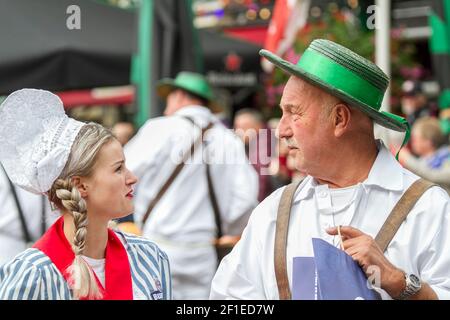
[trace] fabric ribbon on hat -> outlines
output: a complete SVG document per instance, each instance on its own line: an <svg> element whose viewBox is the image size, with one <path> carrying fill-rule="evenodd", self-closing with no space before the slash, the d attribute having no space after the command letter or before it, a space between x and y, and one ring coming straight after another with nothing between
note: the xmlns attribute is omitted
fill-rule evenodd
<svg viewBox="0 0 450 320"><path fill-rule="evenodd" d="M98 285L103 295L103 300L133 300L132 284L130 267L127 252L117 235L110 229L108 229L108 240L106 248L105 267L105 289L101 284L96 275L95 277ZM68 283L70 282L70 276L66 270L73 262L75 256L70 244L66 238L64 232L64 220L61 216L36 243L33 247L40 250L49 257Z"/></svg>
<svg viewBox="0 0 450 320"><path fill-rule="evenodd" d="M405 131L405 135L402 143L396 154L396 158L398 161L398 157L401 150L408 142L410 138L411 133L411 129L409 124L407 120L404 118L400 116L384 111L382 111L383 114L388 117L392 119L402 123L406 129Z"/></svg>

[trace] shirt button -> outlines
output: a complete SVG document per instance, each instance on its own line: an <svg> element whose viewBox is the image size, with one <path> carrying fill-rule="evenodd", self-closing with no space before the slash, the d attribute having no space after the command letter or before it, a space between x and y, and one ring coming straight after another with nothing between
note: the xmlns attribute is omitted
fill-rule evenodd
<svg viewBox="0 0 450 320"><path fill-rule="evenodd" d="M327 195L328 194L324 191L322 191L319 193L319 197L325 198Z"/></svg>

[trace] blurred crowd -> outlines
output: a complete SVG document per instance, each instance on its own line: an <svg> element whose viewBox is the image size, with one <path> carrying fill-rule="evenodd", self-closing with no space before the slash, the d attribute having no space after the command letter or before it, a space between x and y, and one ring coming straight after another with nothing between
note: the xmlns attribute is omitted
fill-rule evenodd
<svg viewBox="0 0 450 320"><path fill-rule="evenodd" d="M403 91L403 96L401 100L403 112L411 127L411 139L408 145L400 151L399 160L402 165L419 176L433 182L439 184L448 191L450 191L450 161L449 132L446 126L448 116L444 110L438 110L429 100L421 82L414 80L409 80L404 82L402 87Z"/></svg>

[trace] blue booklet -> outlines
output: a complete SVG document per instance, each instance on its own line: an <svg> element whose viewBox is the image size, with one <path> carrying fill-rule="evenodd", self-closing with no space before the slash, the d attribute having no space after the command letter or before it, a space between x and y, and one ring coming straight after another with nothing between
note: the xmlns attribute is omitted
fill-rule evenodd
<svg viewBox="0 0 450 320"><path fill-rule="evenodd" d="M320 300L319 284L317 274L314 257L294 257L293 262L293 276L292 280L293 284L292 299L295 300Z"/></svg>
<svg viewBox="0 0 450 320"><path fill-rule="evenodd" d="M343 251L333 246L322 239L312 238L314 257L295 257L293 261L293 272L292 295L293 299L310 300L373 300L380 299L379 294L374 290L370 288L365 274L358 264L348 255Z"/></svg>

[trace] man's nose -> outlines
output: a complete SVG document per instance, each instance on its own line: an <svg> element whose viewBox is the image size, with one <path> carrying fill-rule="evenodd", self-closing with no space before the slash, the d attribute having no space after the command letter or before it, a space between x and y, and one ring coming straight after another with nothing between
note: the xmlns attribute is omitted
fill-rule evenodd
<svg viewBox="0 0 450 320"><path fill-rule="evenodd" d="M284 138L288 138L292 136L292 130L286 118L287 117L282 116L276 130L276 137L280 139Z"/></svg>

